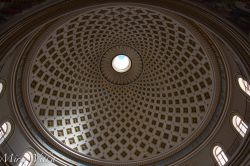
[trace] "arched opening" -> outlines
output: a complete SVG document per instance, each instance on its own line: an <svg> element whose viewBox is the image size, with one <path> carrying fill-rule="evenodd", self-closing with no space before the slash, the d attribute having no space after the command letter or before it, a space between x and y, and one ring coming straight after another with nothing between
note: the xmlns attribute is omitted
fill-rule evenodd
<svg viewBox="0 0 250 166"><path fill-rule="evenodd" d="M19 166L31 166L34 162L35 158L33 153L30 151L26 151L22 157L18 165Z"/></svg>
<svg viewBox="0 0 250 166"><path fill-rule="evenodd" d="M215 146L213 149L213 154L216 160L219 165L219 166L223 166L227 163L228 159L227 157L220 146Z"/></svg>
<svg viewBox="0 0 250 166"><path fill-rule="evenodd" d="M0 127L0 144L2 144L6 139L10 133L11 129L11 123L7 121L8 122L4 122Z"/></svg>
<svg viewBox="0 0 250 166"><path fill-rule="evenodd" d="M247 81L242 78L238 78L238 81L239 85L244 92L248 95L250 96L250 85Z"/></svg>
<svg viewBox="0 0 250 166"><path fill-rule="evenodd" d="M234 117L233 115L232 122L233 124L236 129L240 134L243 138L244 137L247 131L248 127L246 124L239 116L235 115Z"/></svg>
<svg viewBox="0 0 250 166"><path fill-rule="evenodd" d="M1 96L4 88L4 85L1 81L0 84L0 94Z"/></svg>

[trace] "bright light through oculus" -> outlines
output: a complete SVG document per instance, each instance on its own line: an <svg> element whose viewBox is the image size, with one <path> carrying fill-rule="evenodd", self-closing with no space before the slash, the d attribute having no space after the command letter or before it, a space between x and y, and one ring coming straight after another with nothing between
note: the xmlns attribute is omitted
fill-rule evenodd
<svg viewBox="0 0 250 166"><path fill-rule="evenodd" d="M128 56L124 55L117 55L112 61L112 66L114 70L121 73L126 72L130 69L131 65L131 61Z"/></svg>

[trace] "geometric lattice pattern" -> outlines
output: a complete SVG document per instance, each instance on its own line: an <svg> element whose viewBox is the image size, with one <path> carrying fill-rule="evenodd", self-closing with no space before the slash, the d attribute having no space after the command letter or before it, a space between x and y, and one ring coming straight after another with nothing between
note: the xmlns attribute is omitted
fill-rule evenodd
<svg viewBox="0 0 250 166"><path fill-rule="evenodd" d="M144 159L162 154L166 154L183 146L185 141L193 137L208 115L212 99L214 82L210 62L198 41L185 26L166 14L139 7L117 5L117 6L104 7L85 12L60 26L46 39L37 53L33 58L28 80L32 108L47 130L53 134L60 142L84 155L99 159L111 161L134 161ZM112 84L105 79L100 71L100 60L107 50L118 45L126 45L137 50L143 60L143 72L136 81L124 86Z"/></svg>

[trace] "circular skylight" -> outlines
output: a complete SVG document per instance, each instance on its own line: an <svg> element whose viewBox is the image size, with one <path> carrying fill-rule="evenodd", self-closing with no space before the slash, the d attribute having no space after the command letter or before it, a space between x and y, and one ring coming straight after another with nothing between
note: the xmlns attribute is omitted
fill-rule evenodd
<svg viewBox="0 0 250 166"><path fill-rule="evenodd" d="M131 65L131 61L128 56L124 55L117 55L117 57L116 55L112 61L112 66L114 70L120 73L126 72L130 69Z"/></svg>

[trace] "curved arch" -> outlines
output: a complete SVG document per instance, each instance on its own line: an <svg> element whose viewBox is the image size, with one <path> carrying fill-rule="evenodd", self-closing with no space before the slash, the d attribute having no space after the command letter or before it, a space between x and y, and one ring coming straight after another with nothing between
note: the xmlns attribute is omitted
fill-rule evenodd
<svg viewBox="0 0 250 166"><path fill-rule="evenodd" d="M246 123L237 115L234 115L232 119L232 121L233 125L238 132L239 132L242 137L244 137L248 129L248 127Z"/></svg>
<svg viewBox="0 0 250 166"><path fill-rule="evenodd" d="M19 166L30 166L34 165L35 161L35 157L36 159L34 152L32 152L29 150L25 152L22 157L18 165Z"/></svg>
<svg viewBox="0 0 250 166"><path fill-rule="evenodd" d="M4 80L0 79L0 98L2 96L5 89L5 85L6 85Z"/></svg>
<svg viewBox="0 0 250 166"><path fill-rule="evenodd" d="M219 166L224 166L228 161L228 159L224 152L220 146L215 146L213 149L213 154Z"/></svg>
<svg viewBox="0 0 250 166"><path fill-rule="evenodd" d="M239 76L238 81L239 85L242 90L249 96L250 96L250 85L247 81L240 77Z"/></svg>
<svg viewBox="0 0 250 166"><path fill-rule="evenodd" d="M3 84L4 83L0 82L0 94L2 94L3 88Z"/></svg>
<svg viewBox="0 0 250 166"><path fill-rule="evenodd" d="M0 146L5 140L6 142L6 139L9 135L12 129L12 126L10 122L8 121L4 122L0 127Z"/></svg>

